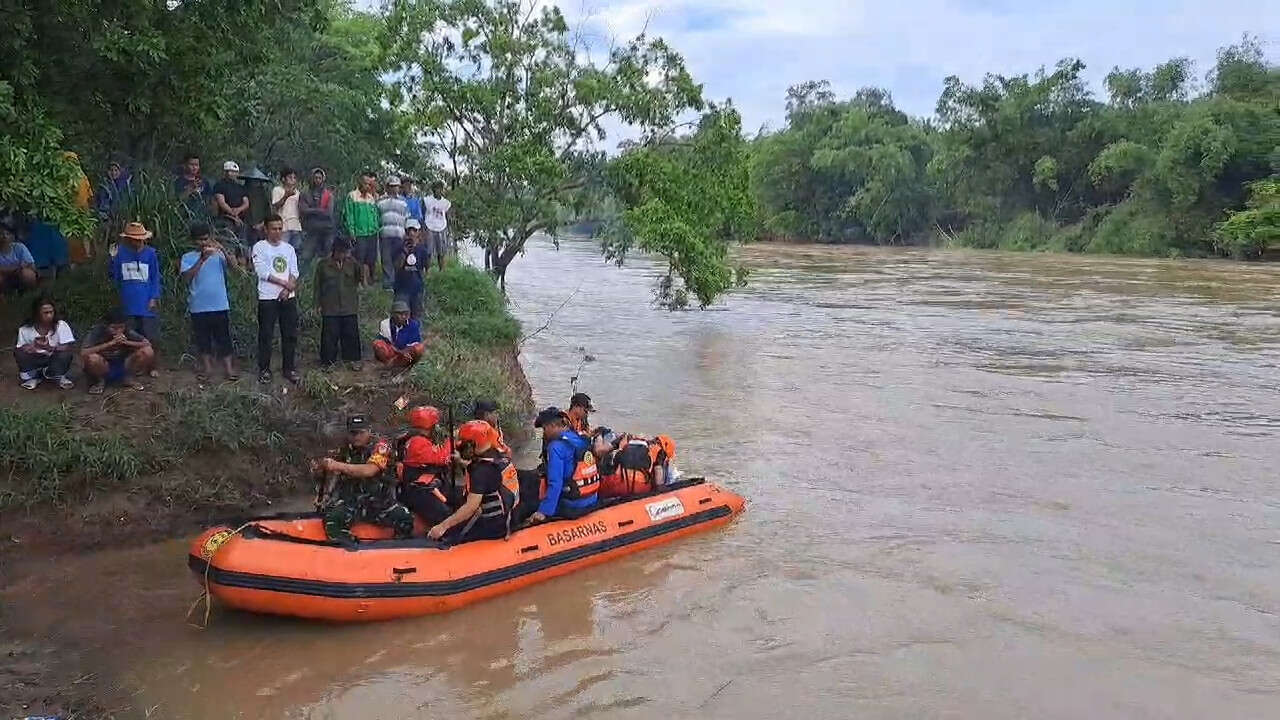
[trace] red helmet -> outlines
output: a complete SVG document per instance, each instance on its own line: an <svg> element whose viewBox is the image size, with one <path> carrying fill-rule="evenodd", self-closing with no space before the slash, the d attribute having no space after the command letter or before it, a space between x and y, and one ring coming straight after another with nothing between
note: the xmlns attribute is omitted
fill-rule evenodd
<svg viewBox="0 0 1280 720"><path fill-rule="evenodd" d="M473 443L477 446L491 446L495 444L496 434L492 426L482 420L471 420L460 426L457 433L459 441Z"/></svg>
<svg viewBox="0 0 1280 720"><path fill-rule="evenodd" d="M408 414L409 424L413 427L425 430L430 430L438 424L440 417L440 413L437 408L430 406L419 406L412 408Z"/></svg>

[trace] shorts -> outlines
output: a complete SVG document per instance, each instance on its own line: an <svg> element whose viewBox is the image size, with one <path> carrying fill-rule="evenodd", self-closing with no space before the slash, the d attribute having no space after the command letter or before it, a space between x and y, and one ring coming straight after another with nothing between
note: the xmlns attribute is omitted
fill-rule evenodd
<svg viewBox="0 0 1280 720"><path fill-rule="evenodd" d="M154 316L129 316L127 327L139 333L154 345L159 341L160 334L159 329L159 318Z"/></svg>
<svg viewBox="0 0 1280 720"><path fill-rule="evenodd" d="M447 239L448 229L440 231L426 230L424 244L429 253L435 257L444 257L447 253Z"/></svg>
<svg viewBox="0 0 1280 720"><path fill-rule="evenodd" d="M228 311L191 313L191 325L196 347L200 355L209 355L221 358L229 356L232 352Z"/></svg>
<svg viewBox="0 0 1280 720"><path fill-rule="evenodd" d="M108 370L103 379L107 384L117 384L123 382L127 377L129 373L126 364L128 355L121 355L119 356L105 359L108 365Z"/></svg>

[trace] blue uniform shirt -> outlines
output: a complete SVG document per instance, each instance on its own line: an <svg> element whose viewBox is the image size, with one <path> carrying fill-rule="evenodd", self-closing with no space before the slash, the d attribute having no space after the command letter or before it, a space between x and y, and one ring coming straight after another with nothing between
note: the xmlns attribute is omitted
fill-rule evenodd
<svg viewBox="0 0 1280 720"><path fill-rule="evenodd" d="M561 506L576 510L580 510L594 506L597 502L597 495L571 500L561 497L565 484L571 483L577 465L577 461L589 447L588 440L572 430L565 430L561 435L550 442L547 449L547 493L537 510L547 517L555 516Z"/></svg>

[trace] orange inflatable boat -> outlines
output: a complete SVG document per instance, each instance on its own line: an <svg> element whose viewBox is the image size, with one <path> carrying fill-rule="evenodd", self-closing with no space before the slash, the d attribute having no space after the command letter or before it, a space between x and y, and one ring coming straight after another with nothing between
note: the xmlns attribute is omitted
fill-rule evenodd
<svg viewBox="0 0 1280 720"><path fill-rule="evenodd" d="M241 610L332 621L372 621L445 612L485 599L725 524L745 510L744 498L698 478L667 485L662 492L611 501L579 519L553 521L515 531L505 540L474 541L450 547L424 537L396 540L383 528L358 523L352 530L363 542L349 548L327 542L320 518L314 513L270 516L210 528L192 543L188 562L198 579L221 604Z"/></svg>

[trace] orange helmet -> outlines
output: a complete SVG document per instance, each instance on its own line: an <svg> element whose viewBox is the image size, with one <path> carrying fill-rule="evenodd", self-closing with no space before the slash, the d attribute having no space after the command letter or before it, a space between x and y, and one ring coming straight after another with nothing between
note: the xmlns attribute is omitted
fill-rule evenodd
<svg viewBox="0 0 1280 720"><path fill-rule="evenodd" d="M409 424L413 427L425 430L429 430L439 423L440 413L437 408L430 406L419 406L412 408L408 414Z"/></svg>
<svg viewBox="0 0 1280 720"><path fill-rule="evenodd" d="M478 446L493 446L496 442L496 433L492 426L482 420L472 420L461 425L457 432L460 442L470 442Z"/></svg>

